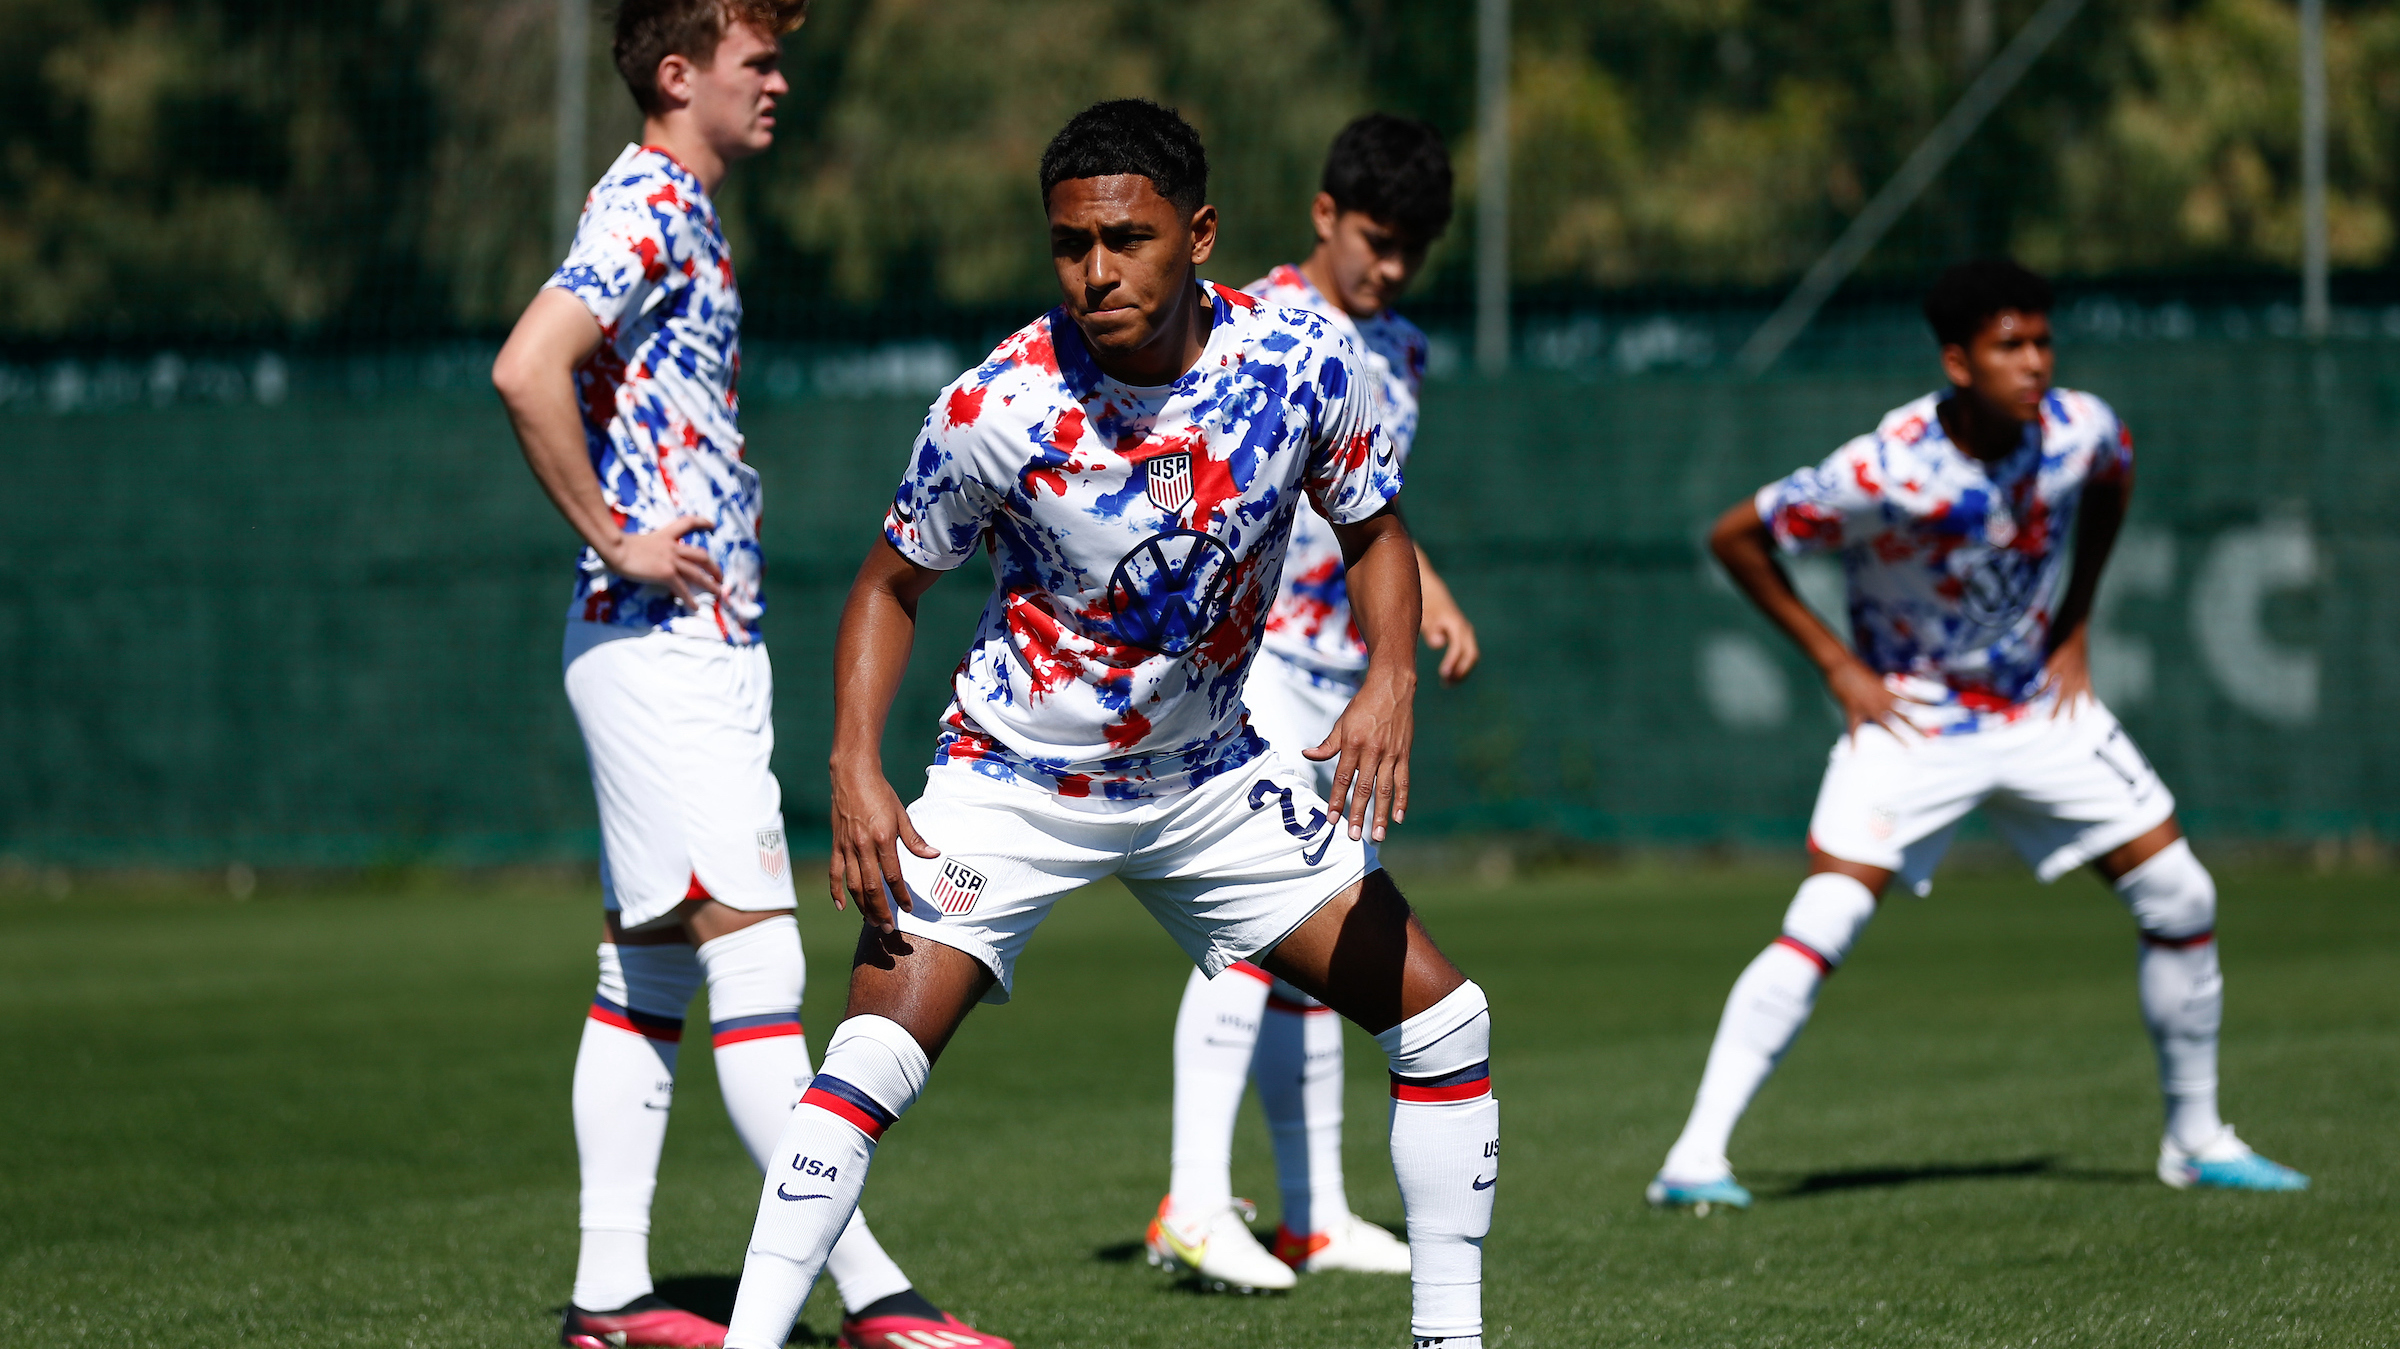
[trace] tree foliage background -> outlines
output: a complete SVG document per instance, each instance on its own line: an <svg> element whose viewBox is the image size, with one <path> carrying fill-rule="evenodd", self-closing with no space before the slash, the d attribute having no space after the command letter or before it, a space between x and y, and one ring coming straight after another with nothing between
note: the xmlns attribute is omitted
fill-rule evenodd
<svg viewBox="0 0 2400 1349"><path fill-rule="evenodd" d="M513 317L554 260L550 202L555 0L0 0L0 166L0 330L21 339L119 339L204 330L401 336L491 329ZM1182 107L1208 138L1227 235L1214 273L1239 282L1299 250L1322 147L1346 118L1378 106L1427 118L1449 135L1472 198L1473 5L1457 0L821 0L809 25L786 43L795 87L775 150L735 174L722 201L758 314L839 312L891 326L932 310L1039 304L1048 288L1032 169L1044 140L1073 110L1098 97L1139 93ZM1515 0L1513 259L1523 289L1761 288L1787 281L1831 239L2026 15L2036 0ZM2295 266L2299 254L2297 20L2288 0L2095 0L1867 266L1869 274L1914 275L1950 256L2003 249L2067 275L2219 274ZM2400 200L2400 4L2334 2L2329 21L2333 260L2352 272L2390 269ZM605 9L590 53L592 173L639 125L605 55ZM1437 259L1433 293L1462 286L1473 203L1463 199L1459 228Z"/></svg>

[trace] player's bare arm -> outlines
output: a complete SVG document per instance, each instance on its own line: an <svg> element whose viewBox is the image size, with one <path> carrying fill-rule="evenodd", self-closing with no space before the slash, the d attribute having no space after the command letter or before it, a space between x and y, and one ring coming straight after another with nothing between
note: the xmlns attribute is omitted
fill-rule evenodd
<svg viewBox="0 0 2400 1349"><path fill-rule="evenodd" d="M1444 654L1438 666L1438 676L1445 685L1455 686L1464 680L1480 662L1480 648L1475 630L1420 544L1416 547L1422 603L1421 636L1427 646Z"/></svg>
<svg viewBox="0 0 2400 1349"><path fill-rule="evenodd" d="M1356 840L1367 827L1372 796L1372 838L1382 842L1389 822L1404 818L1408 787L1408 757L1413 739L1414 642L1421 618L1418 553L1397 511L1389 507L1361 522L1334 527L1343 549L1353 615L1369 650L1369 665L1360 687L1325 742L1302 752L1312 760L1338 759L1330 807L1348 819L1350 835Z"/></svg>
<svg viewBox="0 0 2400 1349"><path fill-rule="evenodd" d="M1712 528L1709 543L1712 552L1736 585L1764 615L1782 629L1820 671L1844 718L1846 735L1854 736L1862 725L1877 724L1897 733L1906 722L1899 697L1801 599L1776 554L1772 535L1751 501L1745 499L1728 508Z"/></svg>
<svg viewBox="0 0 2400 1349"><path fill-rule="evenodd" d="M715 521L696 515L683 515L656 532L627 534L609 510L590 458L574 385L574 371L597 350L603 334L589 310L575 296L552 288L539 294L520 318L494 364L492 376L530 468L558 510L611 571L634 581L667 585L686 607L697 608L696 590L724 598L721 573L705 549L680 541L686 534L713 530Z"/></svg>
<svg viewBox="0 0 2400 1349"><path fill-rule="evenodd" d="M878 539L857 574L843 609L835 652L835 731L829 766L831 785L829 889L837 910L853 897L870 932L887 934L896 930L891 901L907 910L911 903L896 849L903 844L923 859L940 855L918 833L882 770L880 741L913 644L918 602L942 573L912 562Z"/></svg>
<svg viewBox="0 0 2400 1349"><path fill-rule="evenodd" d="M2051 630L2053 648L2045 664L2046 682L2057 698L2051 715L2073 715L2080 704L2091 696L2089 665L2089 619L2101 577L2122 525L2133 487L2133 470L2129 465L2121 473L2089 482L2084 489L2074 536L2074 556L2067 591Z"/></svg>

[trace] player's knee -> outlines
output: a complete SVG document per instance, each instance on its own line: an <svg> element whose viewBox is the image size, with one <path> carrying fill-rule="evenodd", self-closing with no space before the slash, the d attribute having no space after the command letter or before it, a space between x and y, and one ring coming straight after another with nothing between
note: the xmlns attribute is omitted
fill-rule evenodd
<svg viewBox="0 0 2400 1349"><path fill-rule="evenodd" d="M702 978L693 948L681 943L626 945L603 942L598 948L598 996L605 1001L656 1017L682 1018Z"/></svg>
<svg viewBox="0 0 2400 1349"><path fill-rule="evenodd" d="M1828 971L1841 965L1877 909L1875 894L1862 882L1846 874L1828 872L1811 875L1803 881L1785 915L1782 932L1789 943L1797 943L1819 959Z"/></svg>
<svg viewBox="0 0 2400 1349"><path fill-rule="evenodd" d="M2177 944L2213 933L2216 914L2216 892L2213 879L2191 850L2186 840L2179 838L2117 879L2115 887L2145 937Z"/></svg>
<svg viewBox="0 0 2400 1349"><path fill-rule="evenodd" d="M711 1016L717 1018L796 1010L803 998L806 971L795 918L789 914L778 914L701 944L694 953L709 987Z"/></svg>
<svg viewBox="0 0 2400 1349"><path fill-rule="evenodd" d="M1470 979L1431 1007L1375 1036L1390 1061L1394 1098L1403 1102L1436 1103L1477 1098L1489 1094L1490 1019L1487 999L1479 986Z"/></svg>
<svg viewBox="0 0 2400 1349"><path fill-rule="evenodd" d="M912 1035L894 1020L871 1014L850 1017L842 1022L828 1043L820 1069L801 1100L847 1118L871 1139L880 1138L883 1128L903 1114L922 1093L930 1072L930 1059Z"/></svg>

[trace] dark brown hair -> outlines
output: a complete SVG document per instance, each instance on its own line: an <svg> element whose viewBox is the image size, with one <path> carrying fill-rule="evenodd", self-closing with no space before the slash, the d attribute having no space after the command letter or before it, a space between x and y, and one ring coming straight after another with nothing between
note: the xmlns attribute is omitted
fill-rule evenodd
<svg viewBox="0 0 2400 1349"><path fill-rule="evenodd" d="M807 15L810 0L625 0L617 11L612 52L615 64L637 104L647 116L661 111L657 80L658 65L669 55L681 55L703 68L710 65L729 24L751 26L771 36L780 36L799 27Z"/></svg>

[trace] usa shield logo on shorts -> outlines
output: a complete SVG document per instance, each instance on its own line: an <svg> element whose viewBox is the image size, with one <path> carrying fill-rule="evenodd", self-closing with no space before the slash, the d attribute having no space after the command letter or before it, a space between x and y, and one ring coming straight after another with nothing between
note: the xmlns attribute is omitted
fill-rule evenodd
<svg viewBox="0 0 2400 1349"><path fill-rule="evenodd" d="M781 829L759 830L755 836L758 852L758 861L761 869L769 878L781 879L787 867L788 855L784 833Z"/></svg>
<svg viewBox="0 0 2400 1349"><path fill-rule="evenodd" d="M1191 501L1193 494L1192 461L1189 451L1176 451L1155 456L1145 462L1147 496L1161 509L1178 516Z"/></svg>
<svg viewBox="0 0 2400 1349"><path fill-rule="evenodd" d="M943 913L955 915L967 913L973 908L987 880L984 875L960 862L948 859L943 865L930 895L935 904Z"/></svg>

